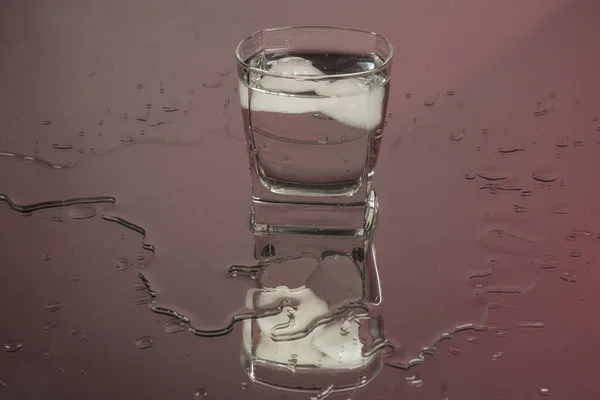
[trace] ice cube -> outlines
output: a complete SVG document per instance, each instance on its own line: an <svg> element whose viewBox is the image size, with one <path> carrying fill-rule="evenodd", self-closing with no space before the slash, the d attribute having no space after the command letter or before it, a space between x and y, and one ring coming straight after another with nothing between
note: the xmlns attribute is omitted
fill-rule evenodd
<svg viewBox="0 0 600 400"><path fill-rule="evenodd" d="M294 93L313 92L319 83L318 81L302 80L301 76L318 76L325 75L320 70L313 66L311 62L300 57L286 57L270 63L270 72L281 75L281 77L267 75L262 77L260 81L260 87L264 89L276 92L290 93ZM299 76L295 79L290 78L290 77Z"/></svg>
<svg viewBox="0 0 600 400"><path fill-rule="evenodd" d="M252 112L272 112L292 114L313 113L318 112L318 103L320 100L315 98L297 97L288 96L266 93L253 89L250 108L248 93L248 87L241 82L239 84L240 103L243 109L251 109Z"/></svg>
<svg viewBox="0 0 600 400"><path fill-rule="evenodd" d="M385 91L384 86L379 86L375 89L371 90L357 78L354 79L347 79L320 85L315 90L318 95L325 96L333 96L318 103L320 112L337 121L352 127L368 130L372 130L382 123Z"/></svg>

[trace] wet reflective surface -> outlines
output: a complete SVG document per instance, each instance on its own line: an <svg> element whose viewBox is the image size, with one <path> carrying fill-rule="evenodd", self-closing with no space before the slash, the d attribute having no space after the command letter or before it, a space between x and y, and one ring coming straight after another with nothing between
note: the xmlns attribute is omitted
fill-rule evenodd
<svg viewBox="0 0 600 400"><path fill-rule="evenodd" d="M4 311L0 328L0 398L301 399L518 399L553 398L596 399L600 392L593 372L600 359L596 343L600 328L597 316L600 246L600 190L595 171L600 167L600 92L597 17L600 7L595 1L507 1L495 4L471 0L380 2L372 8L357 4L330 2L303 11L284 4L260 1L235 5L194 1L22 2L10 0L0 4L1 93L0 98L0 299ZM256 29L291 24L334 24L376 30L395 43L396 57L388 114L375 181L380 207L379 224L372 244L343 244L294 238L255 237L249 230L250 182L239 107L233 50L239 40ZM277 334L293 336L315 326L310 335L281 341Z"/></svg>

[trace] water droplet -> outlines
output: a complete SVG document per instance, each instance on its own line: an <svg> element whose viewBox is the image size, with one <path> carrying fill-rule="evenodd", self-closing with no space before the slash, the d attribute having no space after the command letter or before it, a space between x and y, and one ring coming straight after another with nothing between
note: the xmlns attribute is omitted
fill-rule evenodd
<svg viewBox="0 0 600 400"><path fill-rule="evenodd" d="M581 256L581 252L577 250L573 251L572 250L569 254L570 257L577 258Z"/></svg>
<svg viewBox="0 0 600 400"><path fill-rule="evenodd" d="M184 325L182 322L178 320L173 320L175 321L170 321L165 324L164 326L164 330L167 334L171 334L181 332L185 329Z"/></svg>
<svg viewBox="0 0 600 400"><path fill-rule="evenodd" d="M423 381L420 374L415 372L416 373L408 373L410 374L405 377L407 383L409 387L414 388L419 388L423 386Z"/></svg>
<svg viewBox="0 0 600 400"><path fill-rule="evenodd" d="M466 336L466 341L470 343L475 344L477 341L477 337L473 336L468 336L467 338Z"/></svg>
<svg viewBox="0 0 600 400"><path fill-rule="evenodd" d="M505 172L496 168L490 167L491 168L486 168L478 172L477 175L482 178L490 181L503 180L507 178L508 174Z"/></svg>
<svg viewBox="0 0 600 400"><path fill-rule="evenodd" d="M546 386L541 386L538 391L539 395L544 396L548 396L549 394L549 388Z"/></svg>
<svg viewBox="0 0 600 400"><path fill-rule="evenodd" d="M227 68L225 68L218 71L218 75L222 76L226 76L230 74L231 73L231 69Z"/></svg>
<svg viewBox="0 0 600 400"><path fill-rule="evenodd" d="M496 361L503 357L504 356L504 352L502 351L497 351L499 352L495 352L492 356L492 361Z"/></svg>
<svg viewBox="0 0 600 400"><path fill-rule="evenodd" d="M52 330L58 326L59 326L59 322L58 320L54 320L45 325L43 328L44 333L47 334L51 333Z"/></svg>
<svg viewBox="0 0 600 400"><path fill-rule="evenodd" d="M146 286L144 283L136 283L138 284L134 284L133 287L135 291L141 291L146 290L147 287Z"/></svg>
<svg viewBox="0 0 600 400"><path fill-rule="evenodd" d="M22 349L22 343L12 340L7 342L4 345L4 350L7 352L11 353L16 352Z"/></svg>
<svg viewBox="0 0 600 400"><path fill-rule="evenodd" d="M561 277L559 278L566 282L571 283L575 283L576 281L576 279L573 271L564 271Z"/></svg>
<svg viewBox="0 0 600 400"><path fill-rule="evenodd" d="M80 330L77 328L73 328L69 330L70 335L73 336L78 336L80 334Z"/></svg>
<svg viewBox="0 0 600 400"><path fill-rule="evenodd" d="M459 132L453 133L449 135L450 140L458 142L459 141L463 140L465 131L463 130L462 130Z"/></svg>
<svg viewBox="0 0 600 400"><path fill-rule="evenodd" d="M169 113L178 111L178 107L174 105L163 105L163 107L162 107L164 112L169 112Z"/></svg>
<svg viewBox="0 0 600 400"><path fill-rule="evenodd" d="M45 310L48 312L55 312L59 311L62 307L62 304L60 303L51 303L45 306Z"/></svg>
<svg viewBox="0 0 600 400"><path fill-rule="evenodd" d="M82 148L78 148L78 153L83 154L84 153L84 149Z"/></svg>
<svg viewBox="0 0 600 400"><path fill-rule="evenodd" d="M143 336L135 340L135 344L136 348L141 349L146 349L152 347L154 343L153 337L151 336Z"/></svg>
<svg viewBox="0 0 600 400"><path fill-rule="evenodd" d="M450 354L458 356L459 355L461 350L457 347L453 346L449 346L448 351Z"/></svg>
<svg viewBox="0 0 600 400"><path fill-rule="evenodd" d="M248 388L248 382L243 381L242 380L241 385L242 390L244 390Z"/></svg>
<svg viewBox="0 0 600 400"><path fill-rule="evenodd" d="M207 390L203 388L200 388L195 391L193 396L194 398L195 399L208 397L208 392Z"/></svg>
<svg viewBox="0 0 600 400"><path fill-rule="evenodd" d="M134 141L134 140L133 136L126 134L127 135L123 135L120 137L120 141L124 143L130 143Z"/></svg>
<svg viewBox="0 0 600 400"><path fill-rule="evenodd" d="M166 93L165 92L164 88L160 88L159 92L162 94Z"/></svg>
<svg viewBox="0 0 600 400"><path fill-rule="evenodd" d="M328 141L328 137L325 135L320 135L317 140L318 142L318 143L322 144L326 144Z"/></svg>
<svg viewBox="0 0 600 400"><path fill-rule="evenodd" d="M498 150L499 153L504 154L516 153L517 152L525 151L526 150L522 147L512 146L507 146L505 147L499 147Z"/></svg>
<svg viewBox="0 0 600 400"><path fill-rule="evenodd" d="M51 257L50 253L44 253L43 259L47 261L51 259Z"/></svg>
<svg viewBox="0 0 600 400"><path fill-rule="evenodd" d="M53 122L49 119L45 120L44 119L41 123L42 125L47 126L51 124Z"/></svg>
<svg viewBox="0 0 600 400"><path fill-rule="evenodd" d="M583 140L574 140L573 142L573 146L578 147L582 146L583 144Z"/></svg>
<svg viewBox="0 0 600 400"><path fill-rule="evenodd" d="M55 149L64 150L69 150L73 148L73 144L69 142L55 142L51 144L51 148Z"/></svg>
<svg viewBox="0 0 600 400"><path fill-rule="evenodd" d="M412 94L410 93L406 93L405 96L405 98L409 99L412 98Z"/></svg>
<svg viewBox="0 0 600 400"><path fill-rule="evenodd" d="M465 175L465 179L470 180L471 180L475 179L476 175L477 174L471 173L466 173Z"/></svg>
<svg viewBox="0 0 600 400"><path fill-rule="evenodd" d="M151 299L150 297L143 295L145 296L139 296L134 299L134 304L139 305L145 305L149 303Z"/></svg>
<svg viewBox="0 0 600 400"><path fill-rule="evenodd" d="M286 156L284 156L282 160L283 164L289 164L291 162L290 157Z"/></svg>
<svg viewBox="0 0 600 400"><path fill-rule="evenodd" d="M431 100L427 101L424 101L424 105L428 107L431 106L433 106L435 104L435 100Z"/></svg>
<svg viewBox="0 0 600 400"><path fill-rule="evenodd" d="M215 88L220 86L220 78L217 76L214 77L206 79L202 82L202 86L206 88Z"/></svg>
<svg viewBox="0 0 600 400"><path fill-rule="evenodd" d="M447 90L446 93L447 96L453 96L455 93L455 91L453 90Z"/></svg>
<svg viewBox="0 0 600 400"><path fill-rule="evenodd" d="M136 87L138 89L142 89L143 88L143 84L137 84Z"/></svg>
<svg viewBox="0 0 600 400"><path fill-rule="evenodd" d="M51 359L51 354L49 352L45 352L44 355L45 358L47 359Z"/></svg>
<svg viewBox="0 0 600 400"><path fill-rule="evenodd" d="M551 170L545 169L541 169L534 171L532 174L532 178L535 180L546 183L553 182L557 179L555 175Z"/></svg>
<svg viewBox="0 0 600 400"><path fill-rule="evenodd" d="M64 373L65 372L65 368L62 366L58 366L57 369L60 373Z"/></svg>
<svg viewBox="0 0 600 400"><path fill-rule="evenodd" d="M94 217L96 214L96 208L92 206L80 204L76 204L68 208L67 213L68 216L73 219L88 219Z"/></svg>
<svg viewBox="0 0 600 400"><path fill-rule="evenodd" d="M80 375L85 375L87 374L85 370L84 369L80 369L79 371Z"/></svg>
<svg viewBox="0 0 600 400"><path fill-rule="evenodd" d="M536 111L533 114L534 117L538 117L542 116L547 115L553 112L553 108L549 108L551 109L547 109Z"/></svg>
<svg viewBox="0 0 600 400"><path fill-rule="evenodd" d="M523 213L527 211L527 208L523 206L517 205L515 205L517 204L513 205L513 211L517 213Z"/></svg>
<svg viewBox="0 0 600 400"><path fill-rule="evenodd" d="M121 271L125 270L129 268L130 264L129 260L127 258L121 257L122 258L117 258L113 260L113 264L116 269L117 267L117 270Z"/></svg>
<svg viewBox="0 0 600 400"><path fill-rule="evenodd" d="M7 385L5 381L4 380L0 380L0 389L5 389Z"/></svg>
<svg viewBox="0 0 600 400"><path fill-rule="evenodd" d="M544 322L538 321L527 321L519 323L518 322L517 326L523 328L544 328L545 326Z"/></svg>

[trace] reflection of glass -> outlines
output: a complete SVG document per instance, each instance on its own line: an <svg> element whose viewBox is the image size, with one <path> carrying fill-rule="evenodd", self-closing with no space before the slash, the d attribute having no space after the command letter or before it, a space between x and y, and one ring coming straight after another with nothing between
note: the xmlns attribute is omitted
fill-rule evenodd
<svg viewBox="0 0 600 400"><path fill-rule="evenodd" d="M381 322L371 309L381 302L375 251L370 240L348 237L286 236L273 234L269 235L255 235L255 256L259 263L253 274L260 288L248 290L246 301L248 309L262 315L266 310L282 309L281 313L263 318L247 319L243 321L242 362L251 379L260 383L286 390L328 390L333 391L355 389L365 385L376 376L382 366L382 355L376 350L384 341Z"/></svg>
<svg viewBox="0 0 600 400"><path fill-rule="evenodd" d="M371 188L371 182L378 156L386 112L393 53L391 44L383 37L374 33L347 28L325 27L287 27L259 31L243 40L237 48L239 91L253 180L253 205L252 228L257 231L291 231L320 230L361 236L374 213L365 211L369 204L376 205L375 195Z"/></svg>

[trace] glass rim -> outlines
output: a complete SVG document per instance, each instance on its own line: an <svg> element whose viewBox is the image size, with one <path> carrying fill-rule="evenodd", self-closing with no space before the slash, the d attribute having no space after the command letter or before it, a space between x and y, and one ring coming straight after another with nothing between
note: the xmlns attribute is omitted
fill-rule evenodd
<svg viewBox="0 0 600 400"><path fill-rule="evenodd" d="M267 28L256 31L241 40L236 47L235 51L237 63L247 70L263 75L287 79L296 79L301 78L304 80L322 80L359 77L367 76L381 71L387 68L393 59L394 51L392 43L384 36L375 32L361 29L341 26L317 25L292 25L286 26ZM376 67L371 70L348 73L325 75L307 75L303 74L293 75L283 75L279 73L273 72L250 66L240 56L240 50L243 44L248 40L260 33L282 31L297 28L311 28L340 30L364 34L380 38L385 42L389 49L389 53L381 65Z"/></svg>

